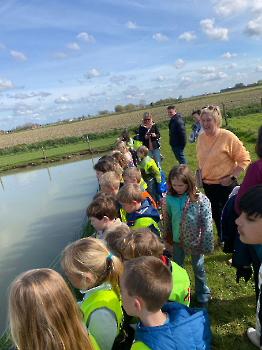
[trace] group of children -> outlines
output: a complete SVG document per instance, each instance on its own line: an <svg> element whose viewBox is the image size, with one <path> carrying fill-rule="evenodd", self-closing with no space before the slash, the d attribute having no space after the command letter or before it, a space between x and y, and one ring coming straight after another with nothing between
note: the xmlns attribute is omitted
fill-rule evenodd
<svg viewBox="0 0 262 350"><path fill-rule="evenodd" d="M62 253L61 266L68 280L83 296L82 301L77 305L67 285L61 276L54 271L46 269L32 270L22 274L12 283L9 300L9 313L11 333L15 345L19 350L32 349L89 349L107 350L114 349L150 350L175 349L179 350L210 349L210 325L206 308L209 296L204 266L204 254L213 254L214 248L212 225L212 214L209 200L196 187L194 176L186 165L177 165L171 169L167 181L169 190L164 198L154 197L157 186L153 189L150 182L153 177L155 186L159 180L159 169L154 166L151 159L147 159L147 149L141 145L137 151L138 158L142 159L142 171L122 160L122 167L119 162L120 157L103 156L94 167L99 183L101 191L95 195L86 212L96 232L92 237L84 238L68 245ZM245 243L262 243L262 186L258 186L255 191L249 190L241 199L239 206L242 213L237 221L241 240ZM190 254L195 277L195 292L199 308L190 308L190 281L183 264L186 254ZM161 204L163 227L160 222L160 215L156 207ZM173 262L170 258L171 250L173 254Z"/></svg>

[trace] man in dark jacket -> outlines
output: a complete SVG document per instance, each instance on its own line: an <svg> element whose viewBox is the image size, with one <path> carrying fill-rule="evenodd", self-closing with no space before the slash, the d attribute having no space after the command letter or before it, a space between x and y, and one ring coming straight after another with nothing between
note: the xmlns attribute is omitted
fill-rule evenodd
<svg viewBox="0 0 262 350"><path fill-rule="evenodd" d="M180 164L187 164L186 161L184 154L184 150L187 140L186 133L185 124L180 114L176 113L175 105L174 107L173 105L167 107L168 114L170 118L169 127L169 142L173 151L174 154L177 160Z"/></svg>

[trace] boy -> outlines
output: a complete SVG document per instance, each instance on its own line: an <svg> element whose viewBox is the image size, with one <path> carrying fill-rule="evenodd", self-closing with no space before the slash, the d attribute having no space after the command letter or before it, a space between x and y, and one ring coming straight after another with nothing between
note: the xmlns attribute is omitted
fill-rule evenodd
<svg viewBox="0 0 262 350"><path fill-rule="evenodd" d="M142 178L140 170L136 167L133 167L125 169L122 175L123 176L124 184L136 183L139 184L142 191L142 198L144 198L149 197L152 201L153 206L156 208L156 203L146 189L148 187L147 186L146 182Z"/></svg>
<svg viewBox="0 0 262 350"><path fill-rule="evenodd" d="M120 179L116 172L112 171L110 171L105 173L100 177L99 181L100 189L101 187L101 192L106 192L104 193L112 194L115 198L119 190L120 184Z"/></svg>
<svg viewBox="0 0 262 350"><path fill-rule="evenodd" d="M161 201L161 197L158 192L157 189L157 183L161 184L161 175L159 169L156 164L154 160L148 156L149 151L147 147L145 146L140 146L137 150L137 154L139 159L141 159L140 166L141 173L143 178L146 182L148 187L147 188L148 191L155 201L156 203Z"/></svg>
<svg viewBox="0 0 262 350"><path fill-rule="evenodd" d="M110 171L114 171L115 167L114 168L114 163L107 161L109 160L101 159L94 165L94 171L95 169L97 179L99 180L101 176L105 173Z"/></svg>
<svg viewBox="0 0 262 350"><path fill-rule="evenodd" d="M262 185L258 185L251 188L243 194L239 201L238 205L238 209L242 212L240 216L235 221L238 227L238 232L240 236L241 241L246 244L262 244ZM256 329L252 328L248 328L247 334L252 343L261 349L262 349L261 326L261 322L260 307L262 300L261 288L262 280L262 264L259 271L259 296L257 304L256 315Z"/></svg>
<svg viewBox="0 0 262 350"><path fill-rule="evenodd" d="M154 257L145 256L127 261L124 265L124 271L121 277L120 284L121 301L124 308L128 315L138 317L140 321L135 332L135 342L131 349L146 349L163 350L170 349L183 350L210 349L210 325L206 309L198 311L176 302L166 303L172 290L172 274L161 260Z"/></svg>
<svg viewBox="0 0 262 350"><path fill-rule="evenodd" d="M126 217L127 225L132 229L144 227L149 227L149 229L160 237L161 235L158 225L160 220L160 216L157 210L153 206L150 198L142 199L142 190L138 184L127 184L120 189L116 197L116 199L122 207L122 209L126 211Z"/></svg>
<svg viewBox="0 0 262 350"><path fill-rule="evenodd" d="M110 243L116 246L118 250L121 255L123 261L131 260L132 259L143 256L153 256L157 258L162 260L172 274L173 284L173 288L168 300L173 301L179 302L189 307L190 301L190 281L187 273L185 269L181 267L177 264L171 261L166 257L163 254L165 247L160 241L158 237L154 234L147 228L141 228L134 230L130 231L118 238L115 242L115 244Z"/></svg>
<svg viewBox="0 0 262 350"><path fill-rule="evenodd" d="M86 211L87 216L90 218L92 226L98 231L95 235L95 238L101 238L105 236L110 232L117 228L121 227L127 227L127 225L121 222L120 219L115 219L117 215L116 206L116 202L112 195L107 194L102 196L101 196L94 200L88 207Z"/></svg>

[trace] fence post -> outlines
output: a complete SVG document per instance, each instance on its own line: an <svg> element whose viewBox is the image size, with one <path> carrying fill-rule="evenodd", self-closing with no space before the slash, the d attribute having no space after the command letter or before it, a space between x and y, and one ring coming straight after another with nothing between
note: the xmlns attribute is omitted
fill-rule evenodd
<svg viewBox="0 0 262 350"><path fill-rule="evenodd" d="M42 150L44 157L45 160L46 158L46 157L44 149L42 144L41 143Z"/></svg>
<svg viewBox="0 0 262 350"><path fill-rule="evenodd" d="M226 112L224 103L222 102L223 109L225 121L226 121L226 125L227 127L228 123Z"/></svg>

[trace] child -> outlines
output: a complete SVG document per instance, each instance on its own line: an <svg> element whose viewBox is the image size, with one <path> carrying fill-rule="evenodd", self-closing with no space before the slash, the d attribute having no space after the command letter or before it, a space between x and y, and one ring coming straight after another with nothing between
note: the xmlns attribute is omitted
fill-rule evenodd
<svg viewBox="0 0 262 350"><path fill-rule="evenodd" d="M239 201L238 206L238 210L243 213L236 219L236 223L238 227L238 232L240 236L240 239L243 243L252 245L257 244L262 244L262 185L258 185L251 188L243 194ZM256 315L256 329L252 328L248 328L247 334L252 343L261 349L262 349L261 328L262 319L260 307L262 300L261 301L262 293L261 295L262 273L262 264L259 271L259 296L257 304Z"/></svg>
<svg viewBox="0 0 262 350"><path fill-rule="evenodd" d="M66 349L89 350L98 349L97 345L93 337L89 338L83 326L81 318L81 312L63 278L55 271L48 269L37 269L28 271L23 273L14 280L11 286L9 297L9 318L12 338L16 347L21 350L32 349L44 350L49 349ZM93 347L90 339L94 340Z"/></svg>
<svg viewBox="0 0 262 350"><path fill-rule="evenodd" d="M100 196L95 200L91 202L86 211L87 216L90 218L92 226L97 230L97 232L94 237L100 239L107 235L110 232L114 231L117 227L124 227L129 228L126 224L121 222L118 218L116 220L117 213L116 206L116 202L112 195L106 194L104 196Z"/></svg>
<svg viewBox="0 0 262 350"><path fill-rule="evenodd" d="M127 169L129 166L129 162L125 156L119 151L113 151L112 154L112 156L119 165L121 167L122 171L125 169Z"/></svg>
<svg viewBox="0 0 262 350"><path fill-rule="evenodd" d="M103 159L101 160L99 160L94 166L94 171L95 169L97 179L99 180L101 176L105 173L110 171L114 171L115 169L115 167L113 163Z"/></svg>
<svg viewBox="0 0 262 350"><path fill-rule="evenodd" d="M116 144L116 150L120 151L126 158L129 162L129 167L130 167L134 166L133 159L131 154L128 150L126 145L125 142L121 141L118 141Z"/></svg>
<svg viewBox="0 0 262 350"><path fill-rule="evenodd" d="M121 252L118 248L118 241L121 241L121 238L130 232L130 228L125 224L123 222L123 225L117 227L113 230L109 232L103 237L102 238L110 252L121 260L122 258Z"/></svg>
<svg viewBox="0 0 262 350"><path fill-rule="evenodd" d="M138 147L142 146L143 144L143 142L139 140L139 129L136 129L135 132L136 135L134 136L133 140L134 144L133 142L133 147L134 151L137 151Z"/></svg>
<svg viewBox="0 0 262 350"><path fill-rule="evenodd" d="M141 171L136 167L126 169L123 173L123 176L124 184L136 183L139 184L142 191L142 198L144 198L149 197L152 201L154 207L157 208L156 205L155 201L153 199L146 189L147 188L147 184L146 183L143 179L141 175Z"/></svg>
<svg viewBox="0 0 262 350"><path fill-rule="evenodd" d="M119 334L122 322L122 311L120 302L119 289L118 284L123 268L122 264L119 259L110 253L102 241L92 238L84 238L73 243L66 247L61 256L61 265L67 277L75 288L79 289L84 296L83 300L80 307L84 315L84 323L94 337L98 345L101 350L111 350L114 343L115 339Z"/></svg>
<svg viewBox="0 0 262 350"><path fill-rule="evenodd" d="M115 198L119 190L120 184L120 179L118 175L114 171L110 171L105 173L100 177L99 182L99 184L102 192L108 193L113 195Z"/></svg>
<svg viewBox="0 0 262 350"><path fill-rule="evenodd" d="M162 202L164 221L164 233L168 226L168 221L171 222L173 246L173 261L182 267L186 254L191 254L192 264L195 276L195 293L197 297L198 307L202 308L207 306L210 292L206 284L206 276L204 266L204 254L212 254L214 249L213 238L213 230L211 206L207 197L197 190L194 177L189 169L186 165L182 164L173 167L170 172L168 178L168 186L169 190L166 196L166 211Z"/></svg>
<svg viewBox="0 0 262 350"><path fill-rule="evenodd" d="M185 350L194 350L201 349L210 350L210 325L206 309L200 311L175 302L166 303L172 290L172 274L162 261L154 257L144 256L126 262L124 265L124 271L120 283L121 298L123 306L128 315L139 317L140 321L135 332L135 342L131 349L145 349L164 350L168 349Z"/></svg>
<svg viewBox="0 0 262 350"><path fill-rule="evenodd" d="M156 203L161 201L161 197L157 190L157 183L161 183L161 175L158 167L153 159L148 156L149 151L147 147L145 146L140 146L137 150L137 154L139 159L141 159L140 166L141 173L143 178L146 182L148 187L147 188L148 191L155 201Z"/></svg>
<svg viewBox="0 0 262 350"><path fill-rule="evenodd" d="M143 227L148 227L151 231L161 237L161 234L158 225L160 220L160 216L157 210L153 206L150 198L142 199L142 190L138 184L127 184L121 188L116 197L116 199L122 207L122 209L126 211L126 215L127 225L132 229Z"/></svg>
<svg viewBox="0 0 262 350"><path fill-rule="evenodd" d="M127 233L118 239L115 243L117 250L121 253L122 261L126 261L132 259L142 256L153 256L157 258L161 259L168 268L172 274L173 282L173 288L171 293L169 297L169 301L174 301L179 302L185 305L189 306L190 300L190 281L186 270L181 267L175 263L170 261L167 257L163 256L164 246L160 241L158 237L154 234L147 228L142 228L134 230Z"/></svg>

